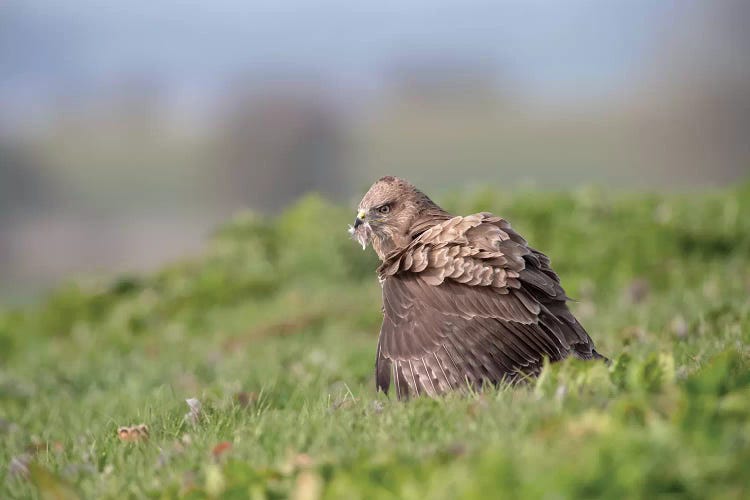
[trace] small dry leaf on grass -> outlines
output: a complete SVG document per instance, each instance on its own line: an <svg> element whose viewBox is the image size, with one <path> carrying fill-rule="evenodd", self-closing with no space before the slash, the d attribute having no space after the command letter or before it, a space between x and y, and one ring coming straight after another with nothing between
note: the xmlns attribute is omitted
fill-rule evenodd
<svg viewBox="0 0 750 500"><path fill-rule="evenodd" d="M120 440L124 442L141 442L149 439L149 430L147 425L143 424L138 424L140 425L119 427L117 430L117 435Z"/></svg>
<svg viewBox="0 0 750 500"><path fill-rule="evenodd" d="M224 455L232 449L232 443L228 441L224 441L219 443L214 446L211 453L214 458L218 460Z"/></svg>
<svg viewBox="0 0 750 500"><path fill-rule="evenodd" d="M202 404L198 399L194 398L190 398L185 400L189 408L189 412L185 414L184 419L187 422L192 425L196 425L200 421L202 409Z"/></svg>

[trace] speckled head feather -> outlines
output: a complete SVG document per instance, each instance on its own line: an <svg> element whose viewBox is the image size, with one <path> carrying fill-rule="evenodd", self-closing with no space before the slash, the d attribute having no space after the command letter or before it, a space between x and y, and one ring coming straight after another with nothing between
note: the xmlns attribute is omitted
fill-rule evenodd
<svg viewBox="0 0 750 500"><path fill-rule="evenodd" d="M448 219L448 214L437 205L426 195L406 180L391 176L384 176L372 185L359 204L357 218L350 230L351 236L365 248L370 242L382 261L389 253L407 245L415 236L412 231L414 227L419 227L421 221L429 220L433 222Z"/></svg>

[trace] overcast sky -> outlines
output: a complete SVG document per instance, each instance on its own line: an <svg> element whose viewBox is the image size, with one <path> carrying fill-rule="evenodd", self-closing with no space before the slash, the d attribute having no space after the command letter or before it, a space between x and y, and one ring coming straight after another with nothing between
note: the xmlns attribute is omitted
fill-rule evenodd
<svg viewBox="0 0 750 500"><path fill-rule="evenodd" d="M298 75L335 88L362 90L377 88L385 70L397 63L422 58L466 59L513 82L530 95L561 97L604 94L638 73L658 37L689 1L512 1L500 2L467 0L438 2L419 0L364 4L348 1L268 1L216 0L208 2L163 2L151 0L110 1L80 0L53 1L31 0L7 0L0 5L0 99L41 99L54 94L94 93L127 79L144 78L161 84L170 92L215 92L236 78L263 80L277 74Z"/></svg>

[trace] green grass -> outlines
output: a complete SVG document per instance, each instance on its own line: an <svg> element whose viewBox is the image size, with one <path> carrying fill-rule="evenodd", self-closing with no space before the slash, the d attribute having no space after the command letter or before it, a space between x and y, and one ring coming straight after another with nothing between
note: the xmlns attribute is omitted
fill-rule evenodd
<svg viewBox="0 0 750 500"><path fill-rule="evenodd" d="M550 255L570 295L580 300L572 306L612 365L570 361L550 366L534 384L436 400L418 399L403 404L375 393L372 368L381 306L373 256L348 240L344 229L352 213L311 196L271 221L243 214L218 231L202 258L175 264L157 274L71 284L30 308L0 312L0 462L4 467L0 498L254 497L343 498L532 498L625 497L748 498L750 488L750 184L722 191L666 196L616 194L591 188L569 193L461 192L440 201L459 214L489 209L508 218L531 243ZM127 444L116 437L118 426L148 424L150 440ZM195 425L185 418L191 396L201 400L204 409ZM232 446L221 454L212 450L223 441Z"/></svg>

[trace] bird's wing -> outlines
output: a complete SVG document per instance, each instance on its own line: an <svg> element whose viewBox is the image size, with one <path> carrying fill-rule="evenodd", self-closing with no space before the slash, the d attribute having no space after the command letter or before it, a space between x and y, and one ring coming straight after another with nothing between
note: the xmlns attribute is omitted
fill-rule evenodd
<svg viewBox="0 0 750 500"><path fill-rule="evenodd" d="M572 353L581 358L598 357L591 339L565 305L567 298L546 256L531 248L503 219L484 213L448 220L425 231L405 249L390 256L379 269L383 285L384 319L378 344L376 363L377 388L387 392L393 377L399 398L420 394L436 395L451 389L480 386L485 382L511 381L540 371L545 357L558 361Z"/></svg>

